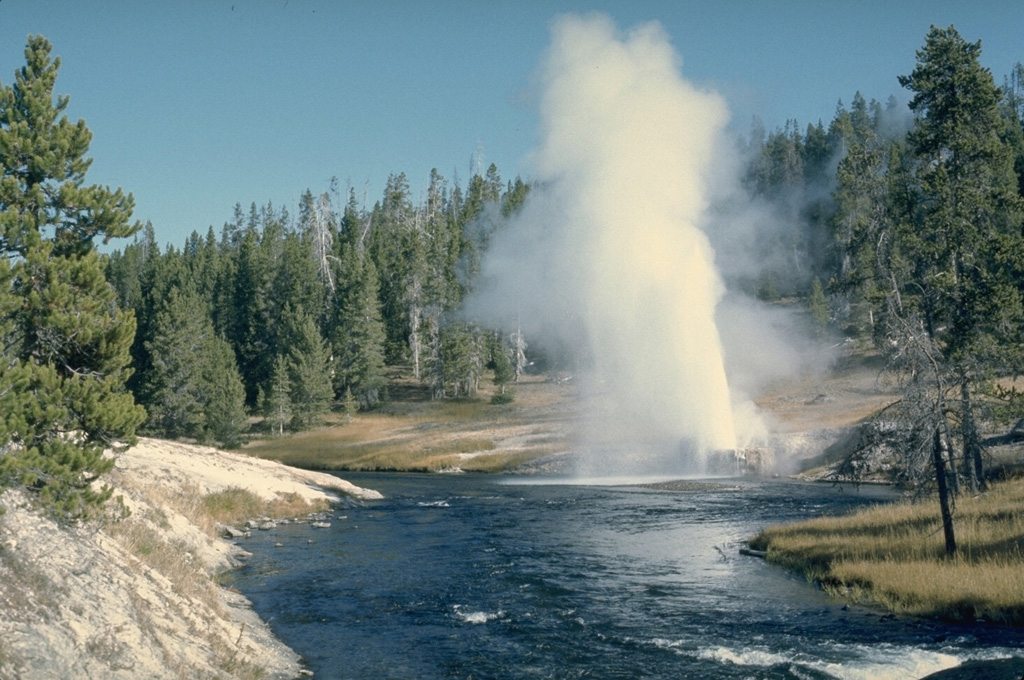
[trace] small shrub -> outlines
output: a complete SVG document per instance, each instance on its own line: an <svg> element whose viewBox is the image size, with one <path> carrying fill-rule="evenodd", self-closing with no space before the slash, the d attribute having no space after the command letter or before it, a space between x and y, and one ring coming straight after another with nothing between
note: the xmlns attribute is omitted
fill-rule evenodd
<svg viewBox="0 0 1024 680"><path fill-rule="evenodd" d="M240 488L233 488L222 491L205 495L202 500L202 508L214 521L223 524L235 524L261 515L263 504L260 498L253 493Z"/></svg>
<svg viewBox="0 0 1024 680"><path fill-rule="evenodd" d="M504 392L497 392L492 395L490 402L493 405L502 405L511 403L515 401L515 393L511 390L507 390Z"/></svg>
<svg viewBox="0 0 1024 680"><path fill-rule="evenodd" d="M202 498L203 511L216 523L225 524L237 524L256 517L296 517L324 510L328 503L310 503L297 493L278 494L274 500L268 501L247 490L239 488L232 488L209 494Z"/></svg>

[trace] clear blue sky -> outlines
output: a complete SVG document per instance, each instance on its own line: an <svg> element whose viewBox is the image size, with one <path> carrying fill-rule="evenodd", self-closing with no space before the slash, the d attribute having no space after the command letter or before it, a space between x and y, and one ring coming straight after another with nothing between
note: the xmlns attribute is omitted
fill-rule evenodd
<svg viewBox="0 0 1024 680"><path fill-rule="evenodd" d="M531 80L547 44L550 18L562 13L600 11L610 15L623 30L650 20L660 21L681 57L684 77L727 98L736 130L746 132L755 113L771 130L793 117L801 124L831 121L838 99L848 103L856 91L883 102L892 94L906 102L896 78L911 71L930 25L954 25L967 40L983 40L982 60L1000 84L1015 62L1024 60L1024 1L868 0L833 1L637 0L581 2L573 0L344 0L162 0L158 2L99 0L0 0L0 81L8 85L22 63L26 36L46 35L63 61L56 91L71 96L70 118L84 118L93 132L91 182L123 187L135 194L137 219L152 221L159 240L180 246L191 231L219 227L232 216L234 203L285 206L294 213L303 190L326 191L330 176L351 184L372 207L390 173L406 172L417 202L432 167L464 184L478 148L485 164L496 163L504 179L531 175L525 158L536 142L536 97Z"/></svg>

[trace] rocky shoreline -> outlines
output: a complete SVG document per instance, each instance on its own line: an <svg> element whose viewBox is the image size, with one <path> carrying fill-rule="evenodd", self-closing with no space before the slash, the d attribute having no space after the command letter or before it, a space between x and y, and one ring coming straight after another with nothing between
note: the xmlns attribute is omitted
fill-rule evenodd
<svg viewBox="0 0 1024 680"><path fill-rule="evenodd" d="M127 519L116 517L72 527L62 526L35 510L23 491L7 490L0 499L0 579L0 677L27 680L59 678L265 678L284 680L308 675L294 652L276 639L246 598L217 584L217 575L237 566L244 552L190 509L208 495L239 488L269 503L279 498L300 499L315 509L346 496L360 501L381 498L378 493L356 487L335 477L215 449L143 438L137 446L119 457L109 480L124 503L111 503L111 514L128 514Z"/></svg>

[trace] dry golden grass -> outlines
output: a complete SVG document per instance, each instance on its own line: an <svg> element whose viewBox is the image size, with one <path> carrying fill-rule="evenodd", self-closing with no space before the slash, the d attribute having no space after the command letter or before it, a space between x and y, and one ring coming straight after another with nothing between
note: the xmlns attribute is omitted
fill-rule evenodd
<svg viewBox="0 0 1024 680"><path fill-rule="evenodd" d="M170 541L150 524L135 518L127 518L107 526L106 532L129 552L173 583L176 592L186 597L199 599L219 613L222 609L215 585L204 565L194 557L188 547L176 541Z"/></svg>
<svg viewBox="0 0 1024 680"><path fill-rule="evenodd" d="M960 620L972 620L982 618L1001 623L1016 624L1024 621L1024 565L1019 555L968 561L961 557L950 560L924 560L842 561L833 567L832 576L838 587L836 594L842 596L850 585L864 594L863 599L876 602L895 612Z"/></svg>
<svg viewBox="0 0 1024 680"><path fill-rule="evenodd" d="M311 504L297 494L279 494L273 501L267 501L244 489L235 488L203 495L197 488L188 486L145 485L134 487L134 492L145 498L148 508L144 515L113 518L105 524L105 532L120 543L128 552L169 579L179 593L200 599L216 611L222 611L216 584L207 566L197 559L188 546L167 538L165 530L169 525L167 510L174 510L212 537L218 534L217 524L237 524L256 517L293 518L324 510L328 502Z"/></svg>
<svg viewBox="0 0 1024 680"><path fill-rule="evenodd" d="M202 513L204 517L201 526L210 523L216 524L235 525L257 517L284 518L295 518L315 512L321 512L327 509L328 504L327 500L311 504L296 493L279 494L273 501L266 501L249 491L237 487L206 495L201 498Z"/></svg>
<svg viewBox="0 0 1024 680"><path fill-rule="evenodd" d="M824 428L840 428L850 426L869 418L898 398L892 384L888 383L883 375L884 361L874 350L864 347L853 349L844 347L839 352L832 367L819 373L789 376L766 386L754 400L760 410L770 415L776 431L784 433L809 431Z"/></svg>
<svg viewBox="0 0 1024 680"><path fill-rule="evenodd" d="M571 400L573 388L552 383L539 376L529 376L516 386L516 402L504 405L491 405L489 391L483 389L476 399L430 401L416 391L413 398L396 399L377 411L357 414L349 423L339 414L332 414L324 427L280 438L269 438L255 441L246 446L247 453L291 465L311 469L386 471L435 471L457 467L469 471L501 471L532 459L569 449L567 424L574 412L567 405ZM528 429L532 436L527 443L507 444Z"/></svg>
<svg viewBox="0 0 1024 680"><path fill-rule="evenodd" d="M115 540L129 553L168 579L173 585L175 593L204 603L219 616L227 616L215 575L183 542L169 539L165 530L169 525L168 511L172 510L182 515L212 537L218 534L217 524L236 524L255 517L292 518L327 509L327 501L311 504L297 494L280 494L273 500L267 501L248 491L237 487L205 495L193 486L129 485L136 494L145 499L148 509L144 515L112 518L105 523L104 531ZM262 666L251 661L235 640L212 634L208 640L213 653L213 663L230 677L257 680L267 677L267 672ZM181 677L196 677L195 669L180 661L182 665L178 671Z"/></svg>
<svg viewBox="0 0 1024 680"><path fill-rule="evenodd" d="M751 540L751 547L767 551L769 561L803 572L808 578L821 582L828 591L857 600L871 600L899 612L956 619L984 618L1006 623L1024 623L1024 479L999 483L984 495L957 500L954 521L959 553L954 559L946 559L937 500L874 506L844 517L815 519L791 525L769 528Z"/></svg>

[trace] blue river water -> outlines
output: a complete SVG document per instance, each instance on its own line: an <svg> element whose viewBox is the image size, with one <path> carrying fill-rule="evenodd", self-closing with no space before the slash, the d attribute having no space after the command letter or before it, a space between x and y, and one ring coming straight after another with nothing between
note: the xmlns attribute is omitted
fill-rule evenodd
<svg viewBox="0 0 1024 680"><path fill-rule="evenodd" d="M872 609L842 606L799 577L738 552L740 544L764 525L843 511L886 495L885 490L735 479L687 483L668 488L564 483L552 479L464 475L344 474L344 479L383 492L385 500L336 506L329 529L290 523L239 541L253 555L228 580L252 600L257 611L320 679L407 678L604 678L912 679L975 660L1024 658L1024 630L976 624L957 625L887 615Z"/></svg>

